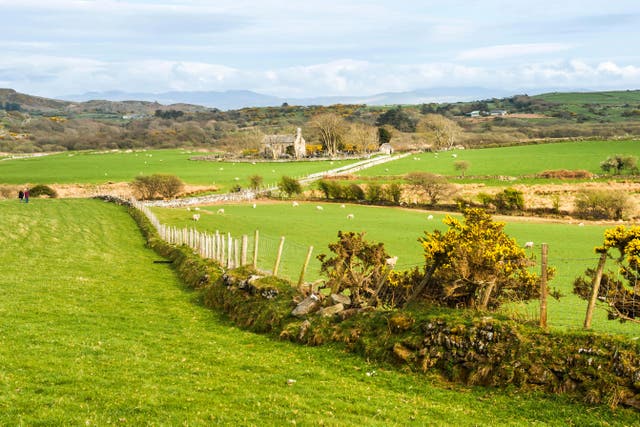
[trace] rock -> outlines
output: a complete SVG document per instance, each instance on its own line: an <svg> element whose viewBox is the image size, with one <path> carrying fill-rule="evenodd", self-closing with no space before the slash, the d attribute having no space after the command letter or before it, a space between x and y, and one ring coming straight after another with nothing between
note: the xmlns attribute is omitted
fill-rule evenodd
<svg viewBox="0 0 640 427"><path fill-rule="evenodd" d="M247 283L251 285L253 285L255 281L256 281L264 277L265 276L257 275L250 275L246 280Z"/></svg>
<svg viewBox="0 0 640 427"><path fill-rule="evenodd" d="M314 294L312 294L297 305L294 309L291 314L297 317L303 317L311 313L313 313L319 310L321 305L318 297Z"/></svg>
<svg viewBox="0 0 640 427"><path fill-rule="evenodd" d="M298 338L300 340L302 340L305 336L311 326L311 322L310 324L309 320L306 320L301 324Z"/></svg>
<svg viewBox="0 0 640 427"><path fill-rule="evenodd" d="M348 296L340 294L332 294L331 293L330 298L333 304L343 304L343 306L347 307L351 305L351 300Z"/></svg>
<svg viewBox="0 0 640 427"><path fill-rule="evenodd" d="M351 317L359 312L359 309L355 308L349 308L344 310L336 314L340 320L345 320Z"/></svg>
<svg viewBox="0 0 640 427"><path fill-rule="evenodd" d="M393 347L393 354L401 360L406 362L411 361L415 359L415 355L411 350L399 343L395 343Z"/></svg>
<svg viewBox="0 0 640 427"><path fill-rule="evenodd" d="M319 313L321 316L328 317L332 316L344 310L344 305L341 303L339 303L328 307L322 308Z"/></svg>

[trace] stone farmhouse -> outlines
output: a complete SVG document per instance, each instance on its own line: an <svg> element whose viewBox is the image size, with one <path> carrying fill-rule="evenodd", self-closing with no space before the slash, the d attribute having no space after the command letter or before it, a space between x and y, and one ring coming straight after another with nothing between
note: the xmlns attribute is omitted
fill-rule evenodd
<svg viewBox="0 0 640 427"><path fill-rule="evenodd" d="M276 159L284 157L292 157L296 159L300 159L306 156L306 142L302 136L301 129L297 127L297 131L295 135L266 135L262 142L264 156L269 158Z"/></svg>

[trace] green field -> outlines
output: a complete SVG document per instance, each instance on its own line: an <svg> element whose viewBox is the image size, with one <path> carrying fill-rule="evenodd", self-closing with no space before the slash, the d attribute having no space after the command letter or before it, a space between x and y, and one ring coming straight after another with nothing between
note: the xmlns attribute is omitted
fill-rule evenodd
<svg viewBox="0 0 640 427"><path fill-rule="evenodd" d="M320 425L634 425L638 420L637 412L622 409L612 412L602 407L588 407L568 401L563 397L454 386L425 375L401 372L348 355L333 347L309 348L237 330L214 312L201 306L195 294L183 288L168 265L152 263L159 257L148 249L134 223L122 208L92 200L35 200L28 205L0 201L0 256L3 262L0 283L0 425L281 425L285 424Z"/></svg>
<svg viewBox="0 0 640 427"><path fill-rule="evenodd" d="M365 232L367 240L385 243L386 250L392 256L399 256L397 269L407 269L422 264L422 251L417 240L425 230L444 229L442 222L443 213L348 204L342 209L340 204L328 203L302 203L296 208L290 203L258 202L255 209L249 204L224 205L224 215L215 214L219 206L201 207L201 220L197 224L191 220L193 212L181 209L153 208L162 223L182 227L196 227L201 231L230 233L237 237L246 234L252 238L256 229L260 231L260 250L259 267L270 271L274 263L280 235L285 237L282 266L280 272L282 276L297 279L309 246L314 246L314 254L329 253L327 245L337 240L337 230ZM549 325L564 329L581 329L587 303L572 295L572 281L587 268L596 266L598 258L592 249L601 244L606 226L566 224L510 218L505 230L522 245L531 240L537 245L531 253L539 259L540 243L546 242L549 246L549 265L557 267L557 273L551 284L566 296L559 301L549 301ZM599 310L593 326L594 330L631 335L635 337L640 336L640 325L607 321L605 310ZM306 278L311 280L319 277L319 262L314 257ZM523 308L533 318L537 312L537 303ZM347 219L348 214L354 214L354 220ZM319 204L323 207L322 211L316 209ZM430 221L427 215L434 215Z"/></svg>
<svg viewBox="0 0 640 427"><path fill-rule="evenodd" d="M471 150L455 150L451 152L429 153L422 153L360 171L358 175L366 177L403 175L413 171L425 171L448 176L456 176L460 174L454 168L454 162L463 160L470 163L466 176L482 176L486 177L505 176L521 177L527 175L534 175L543 171L563 169L574 170L587 170L594 173L601 173L600 163L610 156L617 154L640 156L640 141L582 141L519 146Z"/></svg>
<svg viewBox="0 0 640 427"><path fill-rule="evenodd" d="M283 175L298 177L339 167L354 161L281 162L277 163L268 163L200 161L193 161L188 158L203 154L181 150L150 150L130 152L72 152L27 159L6 160L0 163L0 183L9 184L49 184L129 182L139 175L150 175L156 173L163 173L176 175L186 183L219 186L224 193L237 183L246 188L249 183L248 177L258 174L263 177L265 185L276 184Z"/></svg>
<svg viewBox="0 0 640 427"><path fill-rule="evenodd" d="M620 105L630 103L640 103L640 91L636 90L629 90L627 91L614 91L592 92L555 92L536 95L532 97L542 99L546 101L561 104L609 104Z"/></svg>

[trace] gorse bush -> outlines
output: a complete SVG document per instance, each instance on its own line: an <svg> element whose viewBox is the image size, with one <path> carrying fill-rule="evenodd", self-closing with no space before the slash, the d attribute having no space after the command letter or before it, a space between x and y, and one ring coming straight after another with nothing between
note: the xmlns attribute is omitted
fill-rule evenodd
<svg viewBox="0 0 640 427"><path fill-rule="evenodd" d="M577 195L574 201L575 213L578 217L586 219L611 219L615 220L622 219L630 207L630 203L628 194L622 191L600 190L584 190Z"/></svg>
<svg viewBox="0 0 640 427"><path fill-rule="evenodd" d="M184 185L180 179L175 175L161 174L155 174L148 176L138 176L130 184L137 196L141 200L150 200L160 198L169 198L174 197L181 192L184 187Z"/></svg>

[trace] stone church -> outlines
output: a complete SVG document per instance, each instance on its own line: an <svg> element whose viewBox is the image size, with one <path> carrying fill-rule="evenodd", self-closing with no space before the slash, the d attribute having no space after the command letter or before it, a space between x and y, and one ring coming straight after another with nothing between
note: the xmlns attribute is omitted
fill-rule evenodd
<svg viewBox="0 0 640 427"><path fill-rule="evenodd" d="M302 138L301 128L297 128L297 131L295 135L266 135L262 141L263 147L263 153L265 157L276 159L284 157L292 157L296 159L300 159L306 156L306 143L303 137Z"/></svg>

